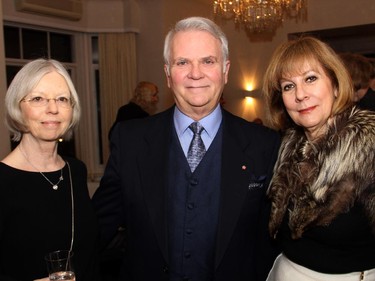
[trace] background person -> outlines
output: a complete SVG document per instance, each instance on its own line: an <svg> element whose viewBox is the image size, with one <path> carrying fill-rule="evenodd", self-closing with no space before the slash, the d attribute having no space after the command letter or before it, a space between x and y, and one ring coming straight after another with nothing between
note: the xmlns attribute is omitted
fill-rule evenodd
<svg viewBox="0 0 375 281"><path fill-rule="evenodd" d="M261 118L257 117L252 121L252 122L262 125L263 125L263 120Z"/></svg>
<svg viewBox="0 0 375 281"><path fill-rule="evenodd" d="M147 117L155 112L156 106L159 100L158 95L158 87L151 82L145 81L140 81L137 85L134 91L134 96L129 102L129 103L120 107L117 113L116 119L110 130L109 135L110 135L112 131L114 126L119 122L132 119L141 118Z"/></svg>
<svg viewBox="0 0 375 281"><path fill-rule="evenodd" d="M77 94L69 75L62 65L54 60L39 59L26 64L17 74L8 88L5 99L6 123L15 141L20 141L19 145L6 157L0 163L0 281L13 281L34 280L40 278L47 281L48 273L44 257L47 253L58 250L72 250L74 254L74 261L76 280L83 281L97 280L96 261L97 226L87 187L87 171L85 165L77 159L57 155L58 139L69 139L80 118L80 105Z"/></svg>
<svg viewBox="0 0 375 281"><path fill-rule="evenodd" d="M359 54L351 53L343 53L339 55L347 69L352 80L354 89L354 101L359 102L364 97L367 92L369 88L370 81L372 74L372 67L370 63L367 58Z"/></svg>
<svg viewBox="0 0 375 281"><path fill-rule="evenodd" d="M368 58L369 62L371 63L372 69L370 83L370 87L373 92L375 92L375 58Z"/></svg>
<svg viewBox="0 0 375 281"><path fill-rule="evenodd" d="M228 42L220 28L209 19L193 17L179 21L167 35L164 47L165 70L168 86L174 94L175 105L166 111L144 119L134 119L116 126L111 136L111 154L99 187L93 197L101 229L103 243L110 241L119 225L124 225L127 240L121 280L231 280L236 281L265 279L275 257L267 229L269 207L265 194L279 147L279 137L277 133L263 126L243 120L222 109L219 103L224 87L227 82L230 63L228 56Z"/></svg>
<svg viewBox="0 0 375 281"><path fill-rule="evenodd" d="M353 88L350 77L340 59L330 47L317 39L308 36L282 44L277 48L272 57L264 78L264 95L269 110L271 125L285 132L268 194L272 200L270 223L270 234L277 239L281 245L282 253L277 259L268 279L269 281L312 280L317 281L342 280L375 280L375 184L375 113L368 111L362 111L353 106Z"/></svg>
<svg viewBox="0 0 375 281"><path fill-rule="evenodd" d="M367 58L371 65L371 73L370 78L369 87L367 91L360 101L357 103L360 108L375 111L375 59L373 58Z"/></svg>

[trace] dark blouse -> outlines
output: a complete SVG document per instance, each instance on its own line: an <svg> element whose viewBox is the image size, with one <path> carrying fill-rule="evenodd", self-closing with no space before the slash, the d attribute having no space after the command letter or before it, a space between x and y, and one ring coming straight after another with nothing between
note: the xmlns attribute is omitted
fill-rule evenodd
<svg viewBox="0 0 375 281"><path fill-rule="evenodd" d="M349 212L338 216L329 226L324 226L314 227L304 232L302 238L295 240L292 239L286 218L282 224L279 237L284 254L291 260L298 264L311 269L315 271L332 274L338 274L361 271L375 268L375 237L371 230L368 217L365 214L362 206L358 204L351 208Z"/></svg>
<svg viewBox="0 0 375 281"><path fill-rule="evenodd" d="M48 276L44 257L48 252L70 248L72 233L72 221L71 186L68 165L63 168L63 179L60 183L58 190L53 190L51 184L39 173L19 170L0 162L0 281L30 281ZM87 187L87 171L85 166L81 161L67 157L66 161L70 164L74 197L74 242L73 249L74 255L73 262L75 269L77 281L88 281L97 280L97 250L96 246L97 240L97 226ZM60 171L44 173L51 182L56 183L60 176Z"/></svg>

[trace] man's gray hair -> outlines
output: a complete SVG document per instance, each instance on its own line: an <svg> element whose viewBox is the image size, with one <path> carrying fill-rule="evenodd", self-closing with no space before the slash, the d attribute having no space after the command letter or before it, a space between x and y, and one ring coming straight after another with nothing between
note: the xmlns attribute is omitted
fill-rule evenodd
<svg viewBox="0 0 375 281"><path fill-rule="evenodd" d="M198 31L205 31L209 33L221 42L222 55L223 59L224 67L225 72L225 64L228 59L229 55L228 41L224 33L219 26L212 21L206 18L200 17L190 17L179 21L176 24L168 33L165 39L164 46L164 61L167 66L167 71L169 75L170 71L170 65L171 47L173 39L177 32L193 30Z"/></svg>

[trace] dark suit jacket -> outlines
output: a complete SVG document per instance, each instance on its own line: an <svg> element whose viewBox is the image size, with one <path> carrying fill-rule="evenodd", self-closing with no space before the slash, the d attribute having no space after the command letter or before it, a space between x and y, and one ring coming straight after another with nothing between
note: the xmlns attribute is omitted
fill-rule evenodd
<svg viewBox="0 0 375 281"><path fill-rule="evenodd" d="M173 108L146 119L138 119L120 123L114 129L111 140L111 154L102 180L93 200L97 213L104 243L111 239L120 224L126 227L127 245L123 270L127 278L121 280L168 280L168 242L167 231L168 227L167 214L167 181L168 177L167 164L169 145L174 132L173 119ZM238 281L264 280L277 252L272 247L267 229L269 208L265 193L271 177L279 146L279 134L263 126L245 121L223 110L223 125L221 197L215 259L215 275L213 280Z"/></svg>

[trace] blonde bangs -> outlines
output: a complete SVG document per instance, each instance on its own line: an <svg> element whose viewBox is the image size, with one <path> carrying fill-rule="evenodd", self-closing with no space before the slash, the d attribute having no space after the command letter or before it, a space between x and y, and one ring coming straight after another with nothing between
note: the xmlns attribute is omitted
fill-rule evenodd
<svg viewBox="0 0 375 281"><path fill-rule="evenodd" d="M316 54L311 47L301 44L299 45L295 45L284 51L280 59L277 79L279 82L282 78L295 76L303 74L305 70L305 65L308 64L312 70L317 70L321 64Z"/></svg>

